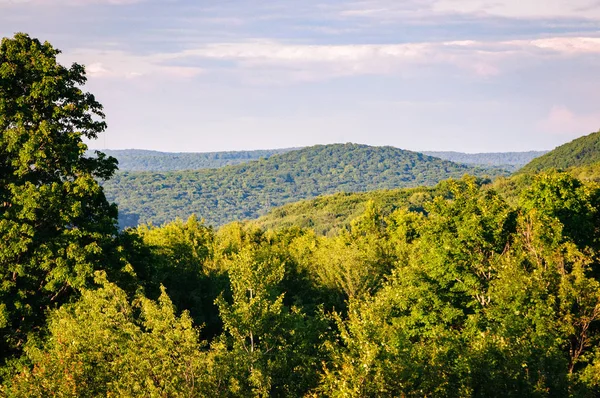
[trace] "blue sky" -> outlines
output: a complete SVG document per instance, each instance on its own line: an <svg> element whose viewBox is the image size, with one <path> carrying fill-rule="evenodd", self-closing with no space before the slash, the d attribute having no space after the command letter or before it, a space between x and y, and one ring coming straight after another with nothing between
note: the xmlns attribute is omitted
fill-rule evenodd
<svg viewBox="0 0 600 398"><path fill-rule="evenodd" d="M86 64L89 79L86 87L105 107L109 129L91 148L138 148L168 151L206 151L293 147L340 142L388 145L414 150L453 150L467 152L517 151L548 149L600 129L600 0L257 0L253 1L157 0L0 0L0 36L11 36L20 30L62 49L61 62Z"/></svg>

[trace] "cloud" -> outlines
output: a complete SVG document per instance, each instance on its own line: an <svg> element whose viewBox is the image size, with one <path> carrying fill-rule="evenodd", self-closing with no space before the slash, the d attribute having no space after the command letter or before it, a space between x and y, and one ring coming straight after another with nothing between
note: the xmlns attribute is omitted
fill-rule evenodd
<svg viewBox="0 0 600 398"><path fill-rule="evenodd" d="M538 123L538 127L544 132L557 135L578 135L600 130L600 113L581 114L575 112L563 105L554 105L545 118Z"/></svg>
<svg viewBox="0 0 600 398"><path fill-rule="evenodd" d="M184 78L192 78L204 72L202 68L194 66L188 66L168 65L161 62L161 57L153 56L136 55L121 51L98 51L91 49L79 49L61 55L62 59L68 62L75 62L86 65L86 71L88 76L96 78L108 78L133 79L151 76L157 77Z"/></svg>
<svg viewBox="0 0 600 398"><path fill-rule="evenodd" d="M534 40L526 42L533 46L541 49L545 49L566 54L583 54L587 53L600 54L600 38L586 37L574 37L572 38L554 38Z"/></svg>
<svg viewBox="0 0 600 398"><path fill-rule="evenodd" d="M261 83L276 79L284 81L316 81L340 77L364 75L411 75L420 74L429 67L454 68L479 78L489 78L511 70L528 67L533 63L547 62L548 57L574 57L590 54L600 54L600 38L588 37L558 37L532 40L490 41L465 40L457 41L387 44L350 44L328 45L293 44L270 40L256 40L240 42L204 44L176 52L138 55L119 50L104 51L84 50L71 51L68 58L87 65L88 75L99 78L133 78L152 75L191 78L203 73L214 71L244 74Z"/></svg>
<svg viewBox="0 0 600 398"><path fill-rule="evenodd" d="M434 12L453 13L462 13L497 16L512 18L567 18L600 19L600 3L596 0L482 0L436 0L431 4L431 8Z"/></svg>
<svg viewBox="0 0 600 398"><path fill-rule="evenodd" d="M275 41L261 40L233 43L218 43L205 45L177 53L156 55L155 57L166 62L179 59L186 59L201 63L203 59L232 61L240 67L249 69L270 68L281 68L304 72L303 76L317 79L335 76L343 76L367 74L396 74L411 68L427 65L443 65L456 67L482 77L488 77L500 74L503 68L518 68L514 61L519 58L544 59L540 56L577 56L583 54L600 54L600 38L586 37L562 38L564 37L532 40L494 41L490 42L469 40L461 41L385 44L309 45L284 43Z"/></svg>
<svg viewBox="0 0 600 398"><path fill-rule="evenodd" d="M450 15L457 14L474 15L480 17L497 17L521 19L589 19L596 20L600 19L600 3L596 0L465 0L409 0L405 1L387 0L365 0L345 3L345 8L340 11L340 15L346 17L354 17L373 18L389 20L413 15L418 16Z"/></svg>

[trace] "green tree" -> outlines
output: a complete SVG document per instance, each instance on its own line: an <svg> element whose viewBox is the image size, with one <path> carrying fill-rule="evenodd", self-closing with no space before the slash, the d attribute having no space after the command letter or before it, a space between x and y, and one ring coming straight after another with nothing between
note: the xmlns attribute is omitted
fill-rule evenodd
<svg viewBox="0 0 600 398"><path fill-rule="evenodd" d="M175 316L174 308L164 289L158 300L153 301L139 295L133 300L129 299L125 291L107 280L104 272L98 272L96 277L100 288L92 290L83 289L81 300L74 304L64 305L49 316L48 337L43 343L29 341L25 350L26 357L34 365L18 367L11 378L0 389L0 395L19 397L42 397L53 396L76 397L119 396L135 397L198 396L201 391L206 391L204 354L196 329L186 311L179 317Z"/></svg>
<svg viewBox="0 0 600 398"><path fill-rule="evenodd" d="M231 284L232 298L230 303L222 296L216 300L225 329L225 333L211 345L213 358L215 365L212 369L215 396L301 396L317 383L317 373L313 371L318 365L318 340L319 320L312 322L296 307L287 307L284 303L284 294L280 292L279 285L284 277L285 269L284 263L268 250L262 250L255 247L247 247L231 257L228 268Z"/></svg>
<svg viewBox="0 0 600 398"><path fill-rule="evenodd" d="M75 64L67 68L57 63L58 50L25 34L16 34L13 39L3 38L0 47L0 235L2 242L0 249L0 358L22 347L26 334L43 324L45 311L65 301L73 290L86 286L102 260L105 246L111 242L116 232L116 206L109 204L96 178L108 179L116 169L116 160L97 152L95 157L85 157L86 146L81 139L95 139L106 127L103 118L102 107L91 94L83 92L80 87L86 82L84 66Z"/></svg>

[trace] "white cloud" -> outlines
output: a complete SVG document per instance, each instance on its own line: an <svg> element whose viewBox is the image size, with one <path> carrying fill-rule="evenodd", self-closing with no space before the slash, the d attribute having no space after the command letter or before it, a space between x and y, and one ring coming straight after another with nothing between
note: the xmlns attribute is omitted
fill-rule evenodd
<svg viewBox="0 0 600 398"><path fill-rule="evenodd" d="M411 16L426 16L454 14L465 14L481 16L490 16L523 19L532 19L549 18L553 19L576 18L596 20L600 19L600 3L596 0L408 0L404 1L390 0L363 0L363 1L347 3L345 7L339 12L342 17L355 17L374 18L386 20L404 18Z"/></svg>
<svg viewBox="0 0 600 398"><path fill-rule="evenodd" d="M600 54L600 38L587 37L561 38L489 42L469 40L461 41L391 44L307 45L289 44L273 41L258 41L210 44L177 53L156 55L155 57L164 61L179 59L197 59L201 63L203 59L227 60L237 62L240 67L250 69L281 68L293 70L298 74L302 71L305 78L315 79L342 76L368 74L391 74L400 73L408 68L426 65L443 65L457 67L483 77L493 76L501 73L504 67L518 68L514 61L517 58L540 58L540 52L558 55L575 56L582 54Z"/></svg>
<svg viewBox="0 0 600 398"><path fill-rule="evenodd" d="M487 78L501 74L506 70L511 70L546 61L548 57L575 57L587 54L600 54L600 38L588 37L559 37L533 40L494 41L490 42L470 40L457 41L390 44L306 45L285 43L267 40L257 40L244 42L207 44L179 52L136 55L121 51L78 50L68 53L69 59L86 64L89 76L101 78L133 78L152 75L191 78L207 71L207 60L228 61L232 63L226 69L228 73L245 73L254 80L262 83L276 79L296 81L313 81L345 76L368 75L412 75L420 73L424 66L431 66L457 68L475 76ZM212 66L213 71L220 66Z"/></svg>
<svg viewBox="0 0 600 398"><path fill-rule="evenodd" d="M75 62L86 65L86 71L88 76L96 78L123 78L132 79L150 76L162 76L176 78L191 78L203 73L203 69L198 67L191 66L187 67L172 65L167 65L161 62L160 57L150 55L150 56L135 55L122 51L97 51L90 49L79 49L63 54L61 57L68 62Z"/></svg>
<svg viewBox="0 0 600 398"><path fill-rule="evenodd" d="M432 5L432 10L436 12L453 13L485 14L489 15L514 18L573 18L600 19L600 3L596 0L480 0L435 0Z"/></svg>

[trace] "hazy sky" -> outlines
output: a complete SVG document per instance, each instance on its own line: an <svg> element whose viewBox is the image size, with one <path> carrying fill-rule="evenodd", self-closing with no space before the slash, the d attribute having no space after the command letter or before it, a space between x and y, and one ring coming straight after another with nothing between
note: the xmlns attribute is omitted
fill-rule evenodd
<svg viewBox="0 0 600 398"><path fill-rule="evenodd" d="M89 80L86 86L105 107L109 128L102 138L90 145L96 148L139 148L169 151L208 151L290 147L339 142L353 142L421 150L453 150L469 152L516 151L547 149L600 129L600 0L259 0L0 0L0 36L11 36L20 30L62 49L61 63L77 62L86 64Z"/></svg>

